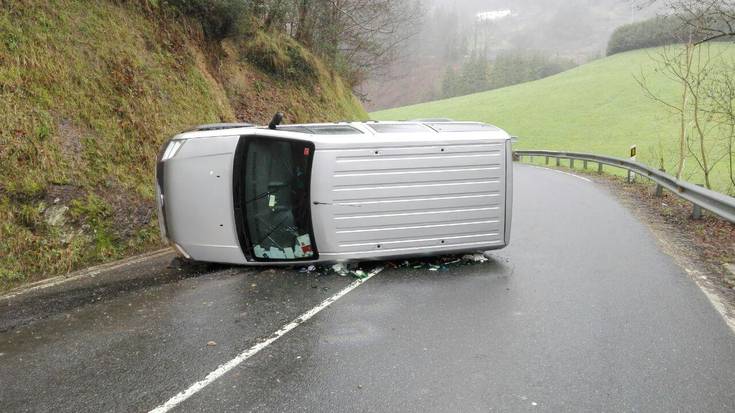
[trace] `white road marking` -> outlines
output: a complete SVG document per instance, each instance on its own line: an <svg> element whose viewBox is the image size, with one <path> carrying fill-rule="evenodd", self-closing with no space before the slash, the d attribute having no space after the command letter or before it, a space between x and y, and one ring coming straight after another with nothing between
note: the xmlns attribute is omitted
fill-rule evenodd
<svg viewBox="0 0 735 413"><path fill-rule="evenodd" d="M275 332L266 340L256 344L239 354L231 360L221 365L216 369L210 373L203 379L193 384L185 390L179 393L164 403L151 410L150 413L161 413L169 411L195 394L240 364L271 344L315 315L380 272L382 268L370 272L365 278L357 279L342 290L301 315Z"/></svg>
<svg viewBox="0 0 735 413"><path fill-rule="evenodd" d="M89 277L93 278L98 275L125 267L173 253L169 247L149 253L140 255L109 263L83 269L66 275L62 275L26 285L3 296L0 296L0 300L10 299L33 291L45 289L75 280Z"/></svg>
<svg viewBox="0 0 735 413"><path fill-rule="evenodd" d="M556 169L540 166L528 164L523 164L525 165L541 169L548 170L571 176L585 181L588 182L592 182L592 180L582 176L567 172Z"/></svg>
<svg viewBox="0 0 735 413"><path fill-rule="evenodd" d="M696 276L701 273L697 270L693 270L680 264L680 265L695 282L708 299L711 304L722 317L729 328L735 333L735 318L731 317L727 307L720 296L716 292L716 291L708 281L707 276ZM678 258L674 256L674 260L679 264Z"/></svg>

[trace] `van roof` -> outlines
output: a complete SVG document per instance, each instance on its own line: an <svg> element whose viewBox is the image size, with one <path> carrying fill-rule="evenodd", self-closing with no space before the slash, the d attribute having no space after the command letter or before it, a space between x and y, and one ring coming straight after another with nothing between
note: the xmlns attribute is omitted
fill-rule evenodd
<svg viewBox="0 0 735 413"><path fill-rule="evenodd" d="M301 124L287 124L278 126L275 130L316 135L361 135L367 133L381 134L388 133L421 133L432 132L439 133L462 132L478 132L499 131L495 126L479 122L455 121L444 119L427 119L412 121L376 121L321 123ZM184 131L181 133L202 132L207 132L231 129L249 128L260 129L268 129L268 126L258 126L247 123L218 123L200 125Z"/></svg>

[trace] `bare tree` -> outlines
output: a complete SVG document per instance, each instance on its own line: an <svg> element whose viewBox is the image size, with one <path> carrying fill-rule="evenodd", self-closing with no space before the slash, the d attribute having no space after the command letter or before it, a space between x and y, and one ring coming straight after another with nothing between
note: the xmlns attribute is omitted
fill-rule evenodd
<svg viewBox="0 0 735 413"><path fill-rule="evenodd" d="M655 73L663 76L668 80L675 83L679 91L677 99L669 100L659 94L651 85L651 80L647 74L643 72L636 80L646 96L656 102L661 104L678 117L679 129L677 159L675 177L680 180L684 168L687 156L687 150L689 114L689 89L688 85L691 74L694 52L693 54L694 45L688 41L682 48L670 47L665 48L651 57L656 64Z"/></svg>
<svg viewBox="0 0 735 413"><path fill-rule="evenodd" d="M704 176L705 186L710 189L712 188L710 179L711 173L716 164L724 158L726 154L717 150L717 146L710 137L715 135L714 131L716 124L713 120L712 102L710 98L714 68L709 45L695 45L693 52L692 67L687 85L691 99L690 108L693 132L688 141L688 150L692 157L697 163Z"/></svg>
<svg viewBox="0 0 735 413"><path fill-rule="evenodd" d="M711 83L708 92L708 96L711 102L711 113L716 121L720 126L720 134L722 137L728 163L729 179L734 189L735 187L735 77L732 76L735 71L735 61L729 61L720 65L717 72L713 74Z"/></svg>
<svg viewBox="0 0 735 413"><path fill-rule="evenodd" d="M305 44L333 65L341 69L351 84L356 85L362 80L366 72L379 70L395 57L397 50L403 42L418 32L418 24L422 15L418 1L411 0L297 0L294 27L295 38Z"/></svg>
<svg viewBox="0 0 735 413"><path fill-rule="evenodd" d="M646 6L654 4L660 5L671 14L681 19L683 27L686 27L693 31L698 44L728 37L735 37L735 0L643 0L641 5Z"/></svg>
<svg viewBox="0 0 735 413"><path fill-rule="evenodd" d="M643 72L637 80L644 92L648 97L664 106L678 117L679 123L678 150L678 159L675 176L681 179L687 158L693 159L702 173L707 188L711 188L711 171L724 157L731 156L731 152L721 151L713 138L715 131L721 124L716 121L713 96L713 89L718 82L714 74L716 70L708 45L696 44L689 40L685 45L669 46L651 57L656 63L655 73L675 83L680 91L676 99L669 99L653 87L651 77Z"/></svg>

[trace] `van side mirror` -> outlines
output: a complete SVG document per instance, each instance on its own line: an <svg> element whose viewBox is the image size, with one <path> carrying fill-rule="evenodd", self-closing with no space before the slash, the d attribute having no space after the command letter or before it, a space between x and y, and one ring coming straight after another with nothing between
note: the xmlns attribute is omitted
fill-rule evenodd
<svg viewBox="0 0 735 413"><path fill-rule="evenodd" d="M268 126L270 130L275 130L278 125L283 121L284 115L282 112L277 112L273 117L271 121Z"/></svg>

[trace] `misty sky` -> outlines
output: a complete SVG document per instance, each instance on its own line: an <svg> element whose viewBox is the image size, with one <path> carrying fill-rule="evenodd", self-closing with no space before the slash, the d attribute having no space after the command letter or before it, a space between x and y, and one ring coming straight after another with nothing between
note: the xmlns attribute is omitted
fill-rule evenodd
<svg viewBox="0 0 735 413"><path fill-rule="evenodd" d="M619 25L650 17L656 13L652 8L640 10L637 0L428 0L436 6L447 9L455 9L463 18L471 19L476 13L509 8L515 15L498 22L503 32L504 40L512 41L514 46L566 54L580 59L585 55L592 55L604 49L610 33Z"/></svg>
<svg viewBox="0 0 735 413"><path fill-rule="evenodd" d="M447 67L460 65L464 56L471 54L473 49L481 50L491 60L500 53L516 51L532 51L581 64L604 56L610 35L619 26L654 16L657 12L651 7L642 10L638 6L643 0L423 0L427 13L421 30L403 46L397 60L372 77L363 87L363 92L369 97L368 108L373 109L398 106L434 98ZM508 9L512 12L511 16L478 25L476 21L477 13ZM453 55L446 52L452 48L462 51ZM410 92L403 86L411 81Z"/></svg>

